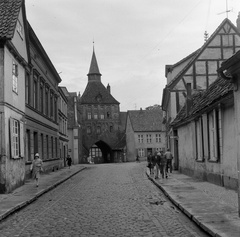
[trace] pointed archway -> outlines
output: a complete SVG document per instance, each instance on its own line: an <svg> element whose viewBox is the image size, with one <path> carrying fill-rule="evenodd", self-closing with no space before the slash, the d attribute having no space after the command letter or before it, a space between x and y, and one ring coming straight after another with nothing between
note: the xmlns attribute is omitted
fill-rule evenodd
<svg viewBox="0 0 240 237"><path fill-rule="evenodd" d="M92 160L95 164L104 163L109 163L113 162L113 159L112 150L109 146L109 145L104 142L100 140L93 145L92 146L89 150L89 155L91 156Z"/></svg>

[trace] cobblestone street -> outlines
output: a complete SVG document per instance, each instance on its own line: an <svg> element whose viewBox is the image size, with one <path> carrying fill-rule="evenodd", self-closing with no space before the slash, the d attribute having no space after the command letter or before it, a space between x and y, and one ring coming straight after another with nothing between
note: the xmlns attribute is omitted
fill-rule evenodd
<svg viewBox="0 0 240 237"><path fill-rule="evenodd" d="M173 205L146 176L145 171L146 163L124 163L122 164L113 164L93 165L81 172L51 191L45 194L34 202L0 223L0 237L7 236L11 237L16 236L20 236L24 237L31 236L120 236L178 236L188 237L186 236L209 236L203 232Z"/></svg>

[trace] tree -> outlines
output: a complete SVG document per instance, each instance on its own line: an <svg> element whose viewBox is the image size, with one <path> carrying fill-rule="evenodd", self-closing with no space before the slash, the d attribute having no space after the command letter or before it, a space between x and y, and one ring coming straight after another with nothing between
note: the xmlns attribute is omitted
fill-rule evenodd
<svg viewBox="0 0 240 237"><path fill-rule="evenodd" d="M155 105L146 107L146 108L144 109L149 110L162 109L160 105L156 104Z"/></svg>

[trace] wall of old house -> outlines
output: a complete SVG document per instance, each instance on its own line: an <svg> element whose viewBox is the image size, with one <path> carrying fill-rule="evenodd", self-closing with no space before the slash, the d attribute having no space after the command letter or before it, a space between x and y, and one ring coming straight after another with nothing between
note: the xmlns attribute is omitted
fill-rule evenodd
<svg viewBox="0 0 240 237"><path fill-rule="evenodd" d="M126 130L126 142L127 150L126 157L126 161L134 161L136 160L136 156L135 139L134 133L129 116L127 117Z"/></svg>
<svg viewBox="0 0 240 237"><path fill-rule="evenodd" d="M178 128L179 156L179 169L182 173L219 185L224 186L228 188L237 189L237 158L235 152L236 143L235 140L234 115L234 107L230 106L222 109L222 150L220 160L215 162L209 160L209 157L205 157L205 161L197 161L195 151L196 153L195 134L195 123L193 122L187 124Z"/></svg>
<svg viewBox="0 0 240 237"><path fill-rule="evenodd" d="M2 104L0 107L1 117L1 144L0 171L0 193L10 192L17 187L23 184L25 180L25 168L24 143L24 128L25 114L25 89L24 85L25 77L25 72L24 68L10 52L5 46L1 51L0 74L0 79L3 84L0 100L1 100ZM19 132L19 143L21 146L21 152L19 157L13 157L11 153L12 141L10 137L10 129L12 129L10 123L10 119L14 119L19 122L19 126L22 128ZM13 83L12 78L12 70L13 60L17 63L18 67L18 88L17 92L13 92L12 87Z"/></svg>

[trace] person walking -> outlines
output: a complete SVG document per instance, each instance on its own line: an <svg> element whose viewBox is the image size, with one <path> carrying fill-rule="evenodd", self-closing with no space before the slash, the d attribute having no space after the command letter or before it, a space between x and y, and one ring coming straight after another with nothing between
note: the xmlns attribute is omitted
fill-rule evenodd
<svg viewBox="0 0 240 237"><path fill-rule="evenodd" d="M166 167L166 173L168 173L168 169L170 169L170 173L172 173L172 163L173 157L172 152L171 154L169 147L165 153L166 159L167 160Z"/></svg>
<svg viewBox="0 0 240 237"><path fill-rule="evenodd" d="M161 156L160 158L160 152L157 153L156 162L156 168L155 179L156 179L160 178L158 177L160 170L160 160Z"/></svg>
<svg viewBox="0 0 240 237"><path fill-rule="evenodd" d="M160 172L162 176L163 180L165 178L163 177L168 178L166 171L166 164L167 162L165 154L164 155L162 150L160 153L160 156L159 160L160 158L159 166Z"/></svg>
<svg viewBox="0 0 240 237"><path fill-rule="evenodd" d="M72 162L72 160L69 154L66 159L67 160L67 164L69 168L70 169Z"/></svg>
<svg viewBox="0 0 240 237"><path fill-rule="evenodd" d="M154 168L152 160L152 155L150 152L147 157L147 163L148 161L147 167L149 168L150 176L153 172L153 168Z"/></svg>
<svg viewBox="0 0 240 237"><path fill-rule="evenodd" d="M37 180L36 181L36 187L38 187L40 175L40 172L44 171L43 170L43 162L41 158L40 160L39 153L36 153L33 161L32 162L30 170L31 169L33 179Z"/></svg>

